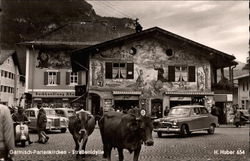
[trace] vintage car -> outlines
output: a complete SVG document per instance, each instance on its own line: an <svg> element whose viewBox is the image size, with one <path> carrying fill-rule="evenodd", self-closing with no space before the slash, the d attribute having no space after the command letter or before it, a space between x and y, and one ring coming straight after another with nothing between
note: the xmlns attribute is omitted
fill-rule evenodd
<svg viewBox="0 0 250 161"><path fill-rule="evenodd" d="M215 127L219 126L218 125L218 118L210 114L207 109L203 106L199 105L185 105L181 106L176 106L170 109L168 116L166 117L154 120L153 124L154 128L154 132L157 132L159 138L160 137L161 137L163 133L175 133L180 134L180 136L184 137L191 134L191 132L206 130L209 134L213 134L215 130Z"/></svg>
<svg viewBox="0 0 250 161"><path fill-rule="evenodd" d="M54 109L50 108L44 108L44 109L46 112L47 119L47 123L46 130L61 130L63 133L67 131L67 125L68 127L67 118L65 117L61 117L57 115ZM30 124L28 125L30 130L36 130L37 128L37 118L39 110L38 108L30 108L25 110L25 114L27 115L29 120L30 120Z"/></svg>
<svg viewBox="0 0 250 161"><path fill-rule="evenodd" d="M70 108L55 108L55 112L56 112L58 116L69 118L69 117L74 115L74 110Z"/></svg>

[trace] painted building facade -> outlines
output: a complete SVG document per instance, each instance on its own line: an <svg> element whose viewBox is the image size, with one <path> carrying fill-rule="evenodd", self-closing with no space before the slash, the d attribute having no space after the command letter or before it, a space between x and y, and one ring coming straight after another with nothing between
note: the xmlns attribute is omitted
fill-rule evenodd
<svg viewBox="0 0 250 161"><path fill-rule="evenodd" d="M250 97L249 99L250 92L250 88L249 90L250 86L249 79L249 74L244 74L246 75L242 75L234 78L238 80L238 104L240 108L244 109L248 109L250 108L249 103Z"/></svg>
<svg viewBox="0 0 250 161"><path fill-rule="evenodd" d="M76 73L71 71L70 57L66 50L48 50L50 49L42 50L37 50L27 49L26 56L26 88L25 90L27 94L28 99L27 100L28 106L36 106L37 102L42 102L42 106L45 107L55 108L62 107L70 107L73 100L77 98L75 95L75 85L86 85L86 77L85 72L78 72ZM83 102L76 102L77 105L83 106Z"/></svg>
<svg viewBox="0 0 250 161"><path fill-rule="evenodd" d="M162 117L165 110L177 105L188 104L201 104L206 106L209 110L214 103L214 93L211 88L212 84L215 83L216 73L213 72L219 68L212 59L215 59L216 54L211 54L211 49L205 49L201 46L193 43L186 39L172 34L166 31L156 27L144 31L140 33L132 34L112 41L93 46L89 48L77 51L73 54L72 59L81 55L89 54L89 89L88 106L94 114L100 109L106 111L115 108L119 108L123 111L135 106L145 109L153 117ZM234 59L234 57L230 57L230 61Z"/></svg>
<svg viewBox="0 0 250 161"><path fill-rule="evenodd" d="M0 57L0 103L3 104L10 106L15 106L19 105L24 106L23 98L24 92L24 85L25 81L24 77L20 71L20 67L18 63L16 52L12 50L1 50Z"/></svg>

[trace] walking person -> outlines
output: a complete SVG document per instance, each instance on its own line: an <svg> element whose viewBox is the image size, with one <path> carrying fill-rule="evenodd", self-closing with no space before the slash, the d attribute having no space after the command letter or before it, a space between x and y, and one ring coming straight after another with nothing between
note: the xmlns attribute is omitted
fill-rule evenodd
<svg viewBox="0 0 250 161"><path fill-rule="evenodd" d="M0 160L9 161L13 160L13 156L11 152L9 151L14 150L14 132L13 123L10 112L7 106L3 105L0 104Z"/></svg>
<svg viewBox="0 0 250 161"><path fill-rule="evenodd" d="M45 132L46 128L47 118L45 110L42 108L40 108L39 111L37 119L37 123L38 139L38 143L46 143L49 139L49 138Z"/></svg>

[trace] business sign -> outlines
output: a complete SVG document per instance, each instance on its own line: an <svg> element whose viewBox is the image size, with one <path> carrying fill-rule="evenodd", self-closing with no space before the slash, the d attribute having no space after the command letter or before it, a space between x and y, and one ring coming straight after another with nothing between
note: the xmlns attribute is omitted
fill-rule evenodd
<svg viewBox="0 0 250 161"><path fill-rule="evenodd" d="M47 92L34 92L32 96L35 97L63 97L61 98L65 97L67 98L70 97L75 97L75 92L49 92L45 91Z"/></svg>
<svg viewBox="0 0 250 161"><path fill-rule="evenodd" d="M170 97L170 101L191 101L191 97Z"/></svg>

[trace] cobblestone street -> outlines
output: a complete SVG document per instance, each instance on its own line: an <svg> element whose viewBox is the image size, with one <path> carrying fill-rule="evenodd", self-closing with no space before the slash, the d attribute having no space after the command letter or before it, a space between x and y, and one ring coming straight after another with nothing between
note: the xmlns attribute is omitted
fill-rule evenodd
<svg viewBox="0 0 250 161"><path fill-rule="evenodd" d="M214 135L209 135L205 132L198 132L191 135L191 137L181 138L175 135L165 135L161 138L157 137L156 133L153 133L154 141L154 146L150 147L143 146L140 157L140 161L160 161L167 160L165 161L182 160L195 160L199 161L206 160L221 160L225 161L227 160L244 161L249 159L249 128L245 126L240 128L236 128L229 125L217 128ZM19 154L14 158L19 161L40 161L44 160L49 161L73 161L84 160L82 159L77 159L75 155L71 153L74 148L74 142L71 135L68 131L65 133L54 132L49 134L50 140L46 145L35 143L24 148L18 147L16 148L16 152L33 152L35 149L37 154ZM94 150L101 151L102 147L100 133L97 127L91 136L90 136L87 144L86 151ZM85 160L88 161L93 161L98 160L104 161L101 154L99 155L87 154ZM49 152L49 151L57 150L66 151L67 154L38 154L38 152L43 151ZM124 150L125 160L127 161L131 161L133 156L126 150ZM112 160L118 160L117 152L113 149L112 154ZM37 135L33 133L30 138L34 141L37 139ZM229 151L234 152L234 154L225 154Z"/></svg>

